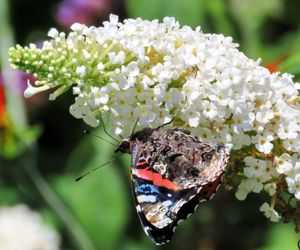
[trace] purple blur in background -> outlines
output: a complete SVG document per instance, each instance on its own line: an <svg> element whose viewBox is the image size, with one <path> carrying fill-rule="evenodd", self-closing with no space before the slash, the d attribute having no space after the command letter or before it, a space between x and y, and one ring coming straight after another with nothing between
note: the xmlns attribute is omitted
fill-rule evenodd
<svg viewBox="0 0 300 250"><path fill-rule="evenodd" d="M56 15L56 20L64 29L69 30L72 24L78 22L87 25L94 25L101 24L103 20L105 20L109 14L111 8L112 2L111 0L64 0L59 4L58 9Z"/></svg>

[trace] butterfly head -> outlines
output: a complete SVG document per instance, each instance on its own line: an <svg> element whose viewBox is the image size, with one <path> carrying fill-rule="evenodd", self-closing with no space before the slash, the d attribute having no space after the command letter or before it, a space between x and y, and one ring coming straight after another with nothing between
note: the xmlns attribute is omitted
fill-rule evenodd
<svg viewBox="0 0 300 250"><path fill-rule="evenodd" d="M132 152L132 141L131 141L128 139L123 139L119 145L115 150L115 154L116 153L118 152L131 154Z"/></svg>
<svg viewBox="0 0 300 250"><path fill-rule="evenodd" d="M118 152L132 154L132 152L134 144L145 143L152 134L153 133L155 129L149 128L145 128L141 130L134 133L128 138L122 140L120 144L115 150L115 152Z"/></svg>

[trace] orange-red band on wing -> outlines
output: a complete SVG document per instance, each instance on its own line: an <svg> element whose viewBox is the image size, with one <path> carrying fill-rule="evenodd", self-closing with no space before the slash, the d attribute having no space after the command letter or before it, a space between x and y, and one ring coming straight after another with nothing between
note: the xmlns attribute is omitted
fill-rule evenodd
<svg viewBox="0 0 300 250"><path fill-rule="evenodd" d="M182 189L181 187L175 184L171 181L167 179L164 179L161 174L152 172L151 170L145 169L132 169L133 173L134 174L138 177L142 179L152 181L154 185L164 187L174 191Z"/></svg>
<svg viewBox="0 0 300 250"><path fill-rule="evenodd" d="M137 164L137 166L142 167L142 166L149 165L149 163L145 161L139 161Z"/></svg>

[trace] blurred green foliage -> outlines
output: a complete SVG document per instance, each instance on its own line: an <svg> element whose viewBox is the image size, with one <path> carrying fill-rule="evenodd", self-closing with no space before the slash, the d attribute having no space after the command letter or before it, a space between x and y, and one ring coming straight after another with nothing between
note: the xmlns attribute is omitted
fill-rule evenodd
<svg viewBox="0 0 300 250"><path fill-rule="evenodd" d="M78 182L74 182L75 176L61 176L54 181L54 187L71 208L75 215L85 228L88 233L96 244L102 248L109 249L117 249L119 236L123 234L129 217L128 199L130 199L130 195L118 172L120 166L108 165L92 175ZM89 160L81 165L88 169L113 159L113 150L110 145L106 145L96 137L88 136L79 143L70 156L69 161L70 166L76 165L81 162L80 159L85 158ZM104 132L96 131L97 134L103 136ZM92 151L92 156L89 155Z"/></svg>
<svg viewBox="0 0 300 250"><path fill-rule="evenodd" d="M272 227L268 232L267 239L267 243L265 247L261 247L256 249L259 250L276 250L283 249L296 250L298 249L297 245L289 244L289 242L297 242L299 239L298 235L290 233L294 228L290 225L286 224L280 224L282 225L278 225L272 226Z"/></svg>
<svg viewBox="0 0 300 250"><path fill-rule="evenodd" d="M0 161L0 205L10 205L18 203L25 203L37 210L59 231L63 239L62 249L119 249L123 250L152 249L256 249L263 250L297 249L299 234L295 234L292 227L284 224L268 225L266 220L258 210L261 203L258 196L252 195L244 202L237 202L233 193L220 190L212 201L202 204L193 216L179 226L171 243L158 248L145 236L136 214L130 187L130 157L122 156L76 183L76 177L112 159L114 150L111 145L91 135L83 135L84 124L69 115L68 108L73 101L71 93L66 93L55 102L48 103L44 95L39 95L23 102L28 113L30 126L38 124L42 132L38 138L39 131L32 129L27 133L16 133L15 147L20 147L19 141L25 141L28 148L10 156L2 150ZM214 32L233 37L240 45L241 50L251 58L261 58L266 67L271 62L275 65L275 69L295 74L298 79L300 72L300 20L299 16L300 2L296 0L229 0L225 1L217 0L206 1L202 0L129 0L125 1L107 0L110 4L110 9L100 17L107 20L109 12L121 15L121 18L128 17L157 18L161 20L166 16L175 16L182 25L201 26L204 32ZM46 0L41 2L30 0L11 0L10 5L10 21L18 43L25 44L44 40L50 27L59 27L54 18L60 0ZM72 228L67 226L68 222L61 219L65 212L69 217L79 230L72 232ZM32 168L46 178L39 183L30 174ZM21 124L15 123L1 129L1 134L10 131ZM53 191L54 199L49 199L47 185ZM105 137L101 128L93 132ZM29 158L35 160L27 162Z"/></svg>

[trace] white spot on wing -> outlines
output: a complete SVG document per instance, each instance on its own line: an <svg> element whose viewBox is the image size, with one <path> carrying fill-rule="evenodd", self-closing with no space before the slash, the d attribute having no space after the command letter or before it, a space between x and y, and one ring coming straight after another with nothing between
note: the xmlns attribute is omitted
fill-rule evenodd
<svg viewBox="0 0 300 250"><path fill-rule="evenodd" d="M216 189L215 193L216 192L219 190L221 182L216 188Z"/></svg>
<svg viewBox="0 0 300 250"><path fill-rule="evenodd" d="M211 200L215 195L215 193L213 193L210 197Z"/></svg>
<svg viewBox="0 0 300 250"><path fill-rule="evenodd" d="M177 224L178 224L184 221L185 220L182 219L178 220Z"/></svg>
<svg viewBox="0 0 300 250"><path fill-rule="evenodd" d="M163 204L165 207L168 207L172 205L174 203L170 200L166 200L168 201L164 201Z"/></svg>
<svg viewBox="0 0 300 250"><path fill-rule="evenodd" d="M171 241L169 239L165 241L160 243L161 242L155 242L155 244L159 246L169 242Z"/></svg>
<svg viewBox="0 0 300 250"><path fill-rule="evenodd" d="M137 205L136 208L137 212L142 212L140 205Z"/></svg>
<svg viewBox="0 0 300 250"><path fill-rule="evenodd" d="M197 204L194 209L194 213L195 212L199 205L200 204Z"/></svg>
<svg viewBox="0 0 300 250"><path fill-rule="evenodd" d="M149 236L150 236L150 233L149 232L153 230L150 228L151 227L145 226L144 229L145 233Z"/></svg>
<svg viewBox="0 0 300 250"><path fill-rule="evenodd" d="M156 196L152 195L138 195L137 198L138 201L142 203L145 202L152 202L150 203L156 202Z"/></svg>

